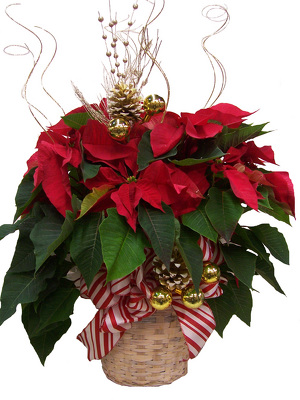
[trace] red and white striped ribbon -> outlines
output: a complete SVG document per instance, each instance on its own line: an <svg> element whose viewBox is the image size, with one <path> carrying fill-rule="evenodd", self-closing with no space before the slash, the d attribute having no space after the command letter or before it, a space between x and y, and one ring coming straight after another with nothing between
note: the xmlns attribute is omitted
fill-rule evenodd
<svg viewBox="0 0 300 400"><path fill-rule="evenodd" d="M104 267L98 272L88 289L82 277L74 282L80 290L81 297L91 299L98 311L93 319L77 337L87 348L89 360L100 359L109 353L127 329L131 328L132 323L149 316L156 311L151 305L149 301L152 292L157 285L157 281L153 279L149 273L152 268L153 251L148 253L145 263L129 275L106 284L106 271ZM215 322L213 314L206 301L199 309L190 309L184 306L179 295L173 295L172 306L176 313L189 350L189 358L194 358L202 348L215 327ZM219 265L222 261L222 257L217 246L205 238L201 238L199 244L203 251L205 261L210 260ZM206 298L218 297L223 293L218 282L211 284L201 284L200 286Z"/></svg>

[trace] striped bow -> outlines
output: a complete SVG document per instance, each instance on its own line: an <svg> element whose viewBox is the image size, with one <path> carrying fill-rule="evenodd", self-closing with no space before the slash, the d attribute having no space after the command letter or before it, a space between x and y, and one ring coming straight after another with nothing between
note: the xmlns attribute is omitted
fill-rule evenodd
<svg viewBox="0 0 300 400"><path fill-rule="evenodd" d="M147 255L146 261L131 274L122 278L106 283L106 271L104 267L100 269L88 289L82 277L78 278L75 283L80 291L81 297L91 299L98 310L94 318L77 337L88 349L88 360L100 359L109 353L127 329L130 329L133 323L149 316L156 311L149 303L150 296L157 283L149 273L152 268L153 251ZM189 351L189 358L195 358L216 326L213 314L206 301L197 309L190 309L184 306L179 295L173 294L172 306L178 317ZM199 243L204 255L203 260L221 264L223 260L218 248L211 242L201 236ZM206 299L221 296L222 290L218 283L206 284L201 283L200 287L204 293Z"/></svg>

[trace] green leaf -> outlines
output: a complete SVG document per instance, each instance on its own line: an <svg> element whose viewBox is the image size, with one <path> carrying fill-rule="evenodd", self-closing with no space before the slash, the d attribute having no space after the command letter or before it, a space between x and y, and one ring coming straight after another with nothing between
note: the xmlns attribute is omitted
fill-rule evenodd
<svg viewBox="0 0 300 400"><path fill-rule="evenodd" d="M21 272L25 272L34 271L36 263L34 251L34 247L32 242L29 238L29 234L24 234L21 230L19 236L16 246L14 255L11 264L10 268L10 272L16 273Z"/></svg>
<svg viewBox="0 0 300 400"><path fill-rule="evenodd" d="M73 282L62 280L59 286L56 290L46 297L44 301L40 304L39 311L39 321L38 330L40 331L48 326L58 322L64 321L68 319L73 313L74 304L78 297L80 293L74 286Z"/></svg>
<svg viewBox="0 0 300 400"><path fill-rule="evenodd" d="M88 120L91 118L89 114L86 112L82 112L84 113L77 113L64 116L62 118L65 124L70 127L77 130L82 126L86 125Z"/></svg>
<svg viewBox="0 0 300 400"><path fill-rule="evenodd" d="M256 190L265 198L263 199L258 199L258 205L263 207L271 209L272 208L269 202L269 191L267 187L263 186L258 186Z"/></svg>
<svg viewBox="0 0 300 400"><path fill-rule="evenodd" d="M88 162L84 160L81 165L84 183L87 179L91 179L95 177L98 173L101 166L99 164L95 164Z"/></svg>
<svg viewBox="0 0 300 400"><path fill-rule="evenodd" d="M269 207L268 207L264 204L259 203L259 210L273 217L278 220L286 223L286 224L290 225L290 222L289 215L285 213L284 209L275 201L271 198L269 198Z"/></svg>
<svg viewBox="0 0 300 400"><path fill-rule="evenodd" d="M179 251L187 267L192 278L193 283L197 292L198 292L202 276L203 268L203 253L198 243L199 235L185 226L181 226L180 236L176 243Z"/></svg>
<svg viewBox="0 0 300 400"><path fill-rule="evenodd" d="M68 330L71 325L70 317L66 320L52 324L43 330L36 333L36 328L39 324L39 317L35 311L32 303L23 306L22 315L22 321L25 329L29 337L30 341L36 352L42 364L44 365L46 359L53 349L55 344L61 337Z"/></svg>
<svg viewBox="0 0 300 400"><path fill-rule="evenodd" d="M11 317L15 313L17 305L21 303L28 303L36 301L40 292L46 289L47 284L47 280L53 277L55 270L50 263L41 268L36 274L34 271L14 272L13 268L8 270L5 277L1 297L0 321L0 325L7 319Z"/></svg>
<svg viewBox="0 0 300 400"><path fill-rule="evenodd" d="M16 213L14 217L14 221L16 221L26 208L29 206L42 190L42 185L39 185L36 189L34 186L34 181L33 176L36 169L37 168L33 168L24 176L19 186L16 194L15 201L17 209Z"/></svg>
<svg viewBox="0 0 300 400"><path fill-rule="evenodd" d="M205 210L208 217L212 225L219 235L225 239L228 244L229 242L238 222L240 218L243 213L243 208L238 200L231 191L223 191L217 188L213 187L208 191L209 199L206 205Z"/></svg>
<svg viewBox="0 0 300 400"><path fill-rule="evenodd" d="M234 306L234 314L249 326L251 321L252 301L252 297L251 292L247 286L240 281L237 287L235 280L228 280L228 288L232 291L231 295Z"/></svg>
<svg viewBox="0 0 300 400"><path fill-rule="evenodd" d="M36 168L32 168L23 178L20 184L19 184L15 198L15 203L17 207L18 208L23 207L30 197L32 192L34 189L34 180L33 176L35 172Z"/></svg>
<svg viewBox="0 0 300 400"><path fill-rule="evenodd" d="M223 333L225 328L233 315L235 315L239 318L245 323L250 326L251 319L252 303L252 297L251 292L248 287L241 282L240 281L238 287L235 280L229 277L227 285L221 285L223 292L222 296L212 299L207 299L208 303L212 310L216 323L216 330L221 337L223 337Z"/></svg>
<svg viewBox="0 0 300 400"><path fill-rule="evenodd" d="M41 193L42 189L42 185L40 184L31 194L31 195L26 203L22 207L18 207L17 211L14 217L14 220L17 220L26 209L27 208L29 207L38 196Z"/></svg>
<svg viewBox="0 0 300 400"><path fill-rule="evenodd" d="M235 234L233 237L232 241L242 246L255 252L256 253L267 262L269 262L269 255L266 251L264 246L261 242L254 234L250 229L242 228L239 224L236 229Z"/></svg>
<svg viewBox="0 0 300 400"><path fill-rule="evenodd" d="M141 226L148 236L156 254L169 269L170 261L174 245L175 237L175 218L172 209L168 206L164 204L162 205L164 212L147 205L144 203L140 203L138 210L138 219Z"/></svg>
<svg viewBox="0 0 300 400"><path fill-rule="evenodd" d="M219 335L223 338L223 332L225 328L229 322L231 318L235 313L235 305L232 299L232 292L227 286L223 285L222 286L223 293L220 297L211 299L206 299L209 305L212 310L215 320L216 324L216 330Z"/></svg>
<svg viewBox="0 0 300 400"><path fill-rule="evenodd" d="M252 282L255 271L256 257L253 253L251 253L240 247L235 245L224 245L220 247L223 255L227 265L233 272L238 279L251 289L252 286Z"/></svg>
<svg viewBox="0 0 300 400"><path fill-rule="evenodd" d="M68 210L66 213L66 217L64 221L61 215L55 210L47 210L48 214L40 221L35 225L31 232L30 237L34 245L36 258L36 271L40 270L39 269L52 253L58 247L63 243L73 230L74 220L74 216L72 212Z"/></svg>
<svg viewBox="0 0 300 400"><path fill-rule="evenodd" d="M266 280L269 284L275 288L275 290L282 294L285 294L281 288L275 277L274 271L274 267L272 263L258 258L256 264L256 272Z"/></svg>
<svg viewBox="0 0 300 400"><path fill-rule="evenodd" d="M70 246L70 253L72 258L79 269L88 287L94 279L94 277L99 270L103 261L101 247L99 228L101 221L101 213L91 213L80 219L75 222L74 229Z"/></svg>
<svg viewBox="0 0 300 400"><path fill-rule="evenodd" d="M283 234L279 232L277 228L272 227L268 224L262 224L257 226L249 227L251 230L266 247L268 248L272 255L280 261L286 264L289 264L289 252L288 247Z"/></svg>
<svg viewBox="0 0 300 400"><path fill-rule="evenodd" d="M217 241L218 235L217 231L213 227L207 215L205 210L206 202L202 200L197 210L193 211L182 216L182 223L186 226L203 236L215 242Z"/></svg>
<svg viewBox="0 0 300 400"><path fill-rule="evenodd" d="M267 133L262 131L267 124L266 123L259 125L255 126L243 124L239 129L235 130L224 130L217 136L216 141L216 145L219 146L225 153L231 146L236 147L240 144L248 140Z"/></svg>
<svg viewBox="0 0 300 400"><path fill-rule="evenodd" d="M129 225L128 225L124 217L120 216L114 208L112 208L107 210L108 216L102 223L100 226L100 235L103 257L107 270L107 282L116 279L123 277L129 274L133 271L145 261L145 257L144 248L147 243L146 238L142 230L138 227L135 233Z"/></svg>
<svg viewBox="0 0 300 400"><path fill-rule="evenodd" d="M180 142L172 149L167 153L155 158L152 149L150 141L150 135L151 131L149 130L144 133L141 140L140 141L138 147L138 154L137 161L139 169L139 171L141 171L147 167L151 162L171 157L177 154L177 148Z"/></svg>
<svg viewBox="0 0 300 400"><path fill-rule="evenodd" d="M85 196L82 202L81 207L80 215L79 215L78 219L83 217L98 201L98 200L106 194L110 189L114 187L115 186L109 185L102 185L101 187L95 188L92 189L92 192Z"/></svg>
<svg viewBox="0 0 300 400"><path fill-rule="evenodd" d="M45 215L39 210L39 205L35 204L30 214L28 214L21 219L17 221L13 224L5 224L1 226L0 227L0 240L1 240L9 234L11 234L18 230L23 231L28 231L28 235L34 227L34 225Z"/></svg>
<svg viewBox="0 0 300 400"><path fill-rule="evenodd" d="M0 240L1 240L8 235L13 233L19 229L19 220L17 223L13 224L5 224L1 226L0 227Z"/></svg>
<svg viewBox="0 0 300 400"><path fill-rule="evenodd" d="M171 162L179 166L188 166L195 165L209 161L214 159L219 158L225 155L218 147L216 147L208 154L204 155L203 154L201 158L189 158L181 160L171 160Z"/></svg>

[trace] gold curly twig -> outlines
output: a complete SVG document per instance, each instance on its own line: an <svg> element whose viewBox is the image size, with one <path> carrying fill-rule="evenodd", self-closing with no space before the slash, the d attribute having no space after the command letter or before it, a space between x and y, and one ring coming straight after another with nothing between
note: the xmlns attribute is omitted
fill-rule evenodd
<svg viewBox="0 0 300 400"><path fill-rule="evenodd" d="M223 92L225 88L227 80L226 70L220 60L207 49L206 44L207 40L213 36L223 31L228 25L230 20L230 16L226 8L222 6L218 5L210 5L203 8L202 13L203 16L211 21L219 23L223 22L222 26L210 35L205 36L202 40L202 47L208 58L212 67L214 76L214 81L213 88L209 97L204 107L205 108L208 104L212 97L215 91L217 83L217 77L214 62L216 63L220 70L222 79L221 87L217 96L214 100L210 105L211 106L216 102ZM217 11L221 11L221 13L216 15L211 14Z"/></svg>

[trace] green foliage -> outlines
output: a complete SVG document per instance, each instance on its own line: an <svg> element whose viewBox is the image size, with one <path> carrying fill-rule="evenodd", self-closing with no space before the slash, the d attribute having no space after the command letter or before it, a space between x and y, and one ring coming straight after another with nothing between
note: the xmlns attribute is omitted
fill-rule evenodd
<svg viewBox="0 0 300 400"><path fill-rule="evenodd" d="M223 255L227 265L232 271L238 279L251 289L252 286L252 282L255 271L256 257L253 253L251 253L243 248L238 246L232 245L224 245L220 247Z"/></svg>
<svg viewBox="0 0 300 400"><path fill-rule="evenodd" d="M52 266L51 258L36 274L32 269L28 272L29 266L26 262L25 272L21 271L15 272L13 266L8 271L5 276L4 283L1 295L0 325L15 313L17 305L24 303L30 303L36 301L40 292L46 289L47 285L47 279L54 277L55 270Z"/></svg>
<svg viewBox="0 0 300 400"><path fill-rule="evenodd" d="M174 245L175 235L175 218L171 208L164 204L163 207L164 212L147 205L144 203L140 203L138 210L139 222L141 226L149 238L153 248L158 257L162 260L165 265L169 268L172 253Z"/></svg>
<svg viewBox="0 0 300 400"><path fill-rule="evenodd" d="M91 213L76 221L74 225L74 229L70 246L70 253L72 258L79 269L88 287L89 286L100 268L103 261L101 246L99 227L102 220L102 217L100 213Z"/></svg>
<svg viewBox="0 0 300 400"><path fill-rule="evenodd" d="M0 240L1 240L8 235L13 233L19 229L19 223L15 223L17 224L5 224L1 226L0 227Z"/></svg>
<svg viewBox="0 0 300 400"><path fill-rule="evenodd" d="M236 229L235 233L232 239L233 242L242 246L243 248L251 250L256 253L259 257L263 259L267 262L269 262L269 254L267 253L265 248L261 241L259 240L249 228L238 225Z"/></svg>
<svg viewBox="0 0 300 400"><path fill-rule="evenodd" d="M228 276L228 285L222 285L223 294L219 297L214 299L209 299L207 300L213 312L215 318L216 324L216 330L222 338L223 336L223 332L225 328L229 322L232 316L235 315L239 318L245 323L250 326L251 319L252 301L252 297L251 292L248 287L241 282L240 281L238 285L232 278Z"/></svg>
<svg viewBox="0 0 300 400"><path fill-rule="evenodd" d="M213 186L209 191L209 199L206 205L205 210L208 217L211 223L214 228L219 234L222 237L229 243L232 236L234 232L238 222L240 218L243 213L243 208L238 200L231 191L223 191Z"/></svg>
<svg viewBox="0 0 300 400"><path fill-rule="evenodd" d="M263 128L268 124L266 123L259 125L255 126L243 124L237 129L232 129L224 128L222 132L217 136L216 140L216 144L225 152L231 147L236 147L240 144L246 141L262 135L268 132L263 132Z"/></svg>
<svg viewBox="0 0 300 400"><path fill-rule="evenodd" d="M280 206L280 204L271 198L268 199L269 204L269 208L259 202L259 210L271 216L280 221L284 222L289 225L290 225L289 215L285 213L284 209Z"/></svg>
<svg viewBox="0 0 300 400"><path fill-rule="evenodd" d="M223 337L223 332L228 323L235 312L235 306L232 300L233 296L230 290L227 286L222 285L223 293L220 297L217 298L207 299L208 304L212 310L215 320L216 324L216 330L221 337Z"/></svg>
<svg viewBox="0 0 300 400"><path fill-rule="evenodd" d="M218 238L218 233L213 227L208 217L205 209L206 201L202 200L197 210L183 215L182 218L182 223L186 226L203 236L215 242L216 242Z"/></svg>
<svg viewBox="0 0 300 400"><path fill-rule="evenodd" d="M283 234L279 232L277 228L272 227L268 224L261 224L261 225L250 227L251 230L256 236L269 250L273 256L283 263L289 264L289 252L288 247Z"/></svg>
<svg viewBox="0 0 300 400"><path fill-rule="evenodd" d="M112 208L107 210L108 216L100 225L100 235L103 257L107 270L107 281L109 281L123 277L129 274L133 271L145 261L145 256L144 249L147 245L147 240L142 230L138 227L135 233L129 225L128 225L124 217L120 216L115 209Z"/></svg>
<svg viewBox="0 0 300 400"><path fill-rule="evenodd" d="M79 295L79 291L75 288L72 282L65 280L60 280L58 286L55 291L49 294L38 307L39 319L39 323L38 330L41 331L50 325L67 320L73 312L74 304L77 299Z"/></svg>
<svg viewBox="0 0 300 400"><path fill-rule="evenodd" d="M214 159L219 158L225 155L226 154L217 147L215 147L211 150L209 147L207 150L207 147L203 146L203 150L205 150L200 153L202 154L196 154L199 156L196 158L189 158L181 160L172 160L172 164L173 163L179 166L190 166L200 164Z"/></svg>
<svg viewBox="0 0 300 400"><path fill-rule="evenodd" d="M181 226L179 238L176 240L176 244L183 259L188 269L192 279L194 285L197 292L199 293L199 288L201 280L203 269L203 252L198 244L199 236L193 231L185 226Z"/></svg>
<svg viewBox="0 0 300 400"><path fill-rule="evenodd" d="M256 262L256 272L261 276L277 291L282 294L284 294L283 290L282 289L277 281L275 277L274 271L274 267L272 263L263 259L258 258Z"/></svg>
<svg viewBox="0 0 300 400"><path fill-rule="evenodd" d="M39 328L40 323L40 319L39 314L35 311L33 303L23 305L22 314L22 321L31 343L37 354L42 364L44 365L46 359L53 349L56 342L60 339L63 334L65 334L71 325L71 320L69 318L63 321L53 323L49 325L45 328L41 330Z"/></svg>
<svg viewBox="0 0 300 400"><path fill-rule="evenodd" d="M16 194L15 201L17 209L14 219L16 221L19 217L32 203L42 191L42 187L41 183L37 188L34 187L34 183L33 176L36 168L34 168L26 174L22 180L19 186Z"/></svg>
<svg viewBox="0 0 300 400"><path fill-rule="evenodd" d="M40 270L39 269L56 248L60 246L65 241L72 231L74 222L74 217L72 211L67 211L65 221L63 218L54 208L42 206L45 212L45 216L35 225L31 232L30 237L34 245L36 258L36 271Z"/></svg>
<svg viewBox="0 0 300 400"><path fill-rule="evenodd" d="M87 122L90 118L89 114L86 112L82 112L84 113L76 113L67 115L62 117L63 120L66 125L72 128L77 130L81 128L83 126L87 124Z"/></svg>
<svg viewBox="0 0 300 400"><path fill-rule="evenodd" d="M93 178L98 174L100 167L100 165L98 164L93 164L84 160L83 161L81 165L81 167L84 183L87 179L91 179Z"/></svg>

